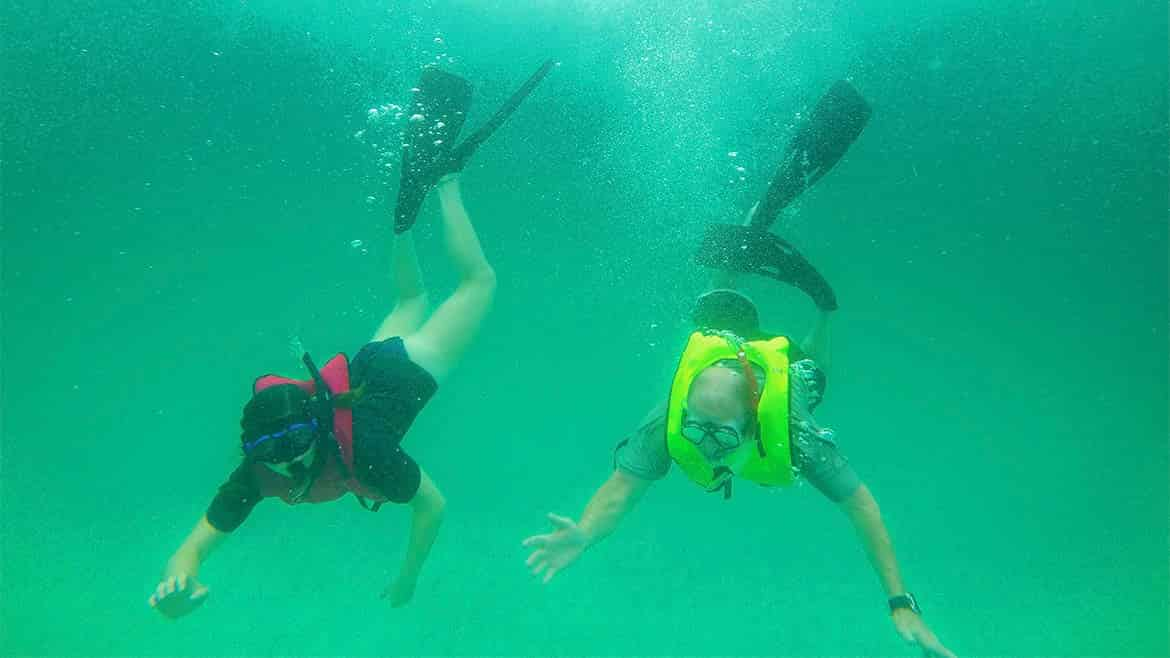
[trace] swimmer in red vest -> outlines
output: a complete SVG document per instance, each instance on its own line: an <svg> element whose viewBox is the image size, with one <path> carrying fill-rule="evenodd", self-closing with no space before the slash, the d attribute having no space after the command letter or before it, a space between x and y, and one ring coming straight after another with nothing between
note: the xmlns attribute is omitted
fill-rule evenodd
<svg viewBox="0 0 1170 658"><path fill-rule="evenodd" d="M328 502L351 493L368 509L375 510L387 501L411 506L413 515L408 547L397 577L381 594L397 607L409 603L421 570L440 527L445 499L429 476L399 445L413 421L468 347L492 303L497 281L463 205L456 173L437 182L446 246L460 276L456 290L427 317L427 298L416 259L410 230L396 237L392 273L397 302L369 342L350 360L340 353L317 368L307 354L304 359L310 375L302 381L270 375L258 378L241 417L241 446L244 460L219 490L206 512L168 563L149 604L167 617L180 617L199 607L207 598L208 588L198 580L200 566L215 547L243 522L260 499L277 498L288 504Z"/></svg>
<svg viewBox="0 0 1170 658"><path fill-rule="evenodd" d="M468 113L472 92L468 81L432 66L425 67L413 93L410 117L401 136L381 135L386 139L403 139L401 176L394 216L394 251L392 275L397 301L372 338L351 361L339 353L318 368L308 355L303 356L310 377L300 380L270 375L257 379L241 420L243 462L220 488L207 511L170 560L148 604L172 619L188 614L206 601L209 589L198 580L199 568L214 548L244 521L258 501L276 497L289 504L330 502L351 492L365 508L375 511L386 501L410 505L414 514L404 561L395 580L381 592L396 608L409 602L440 525L446 501L434 483L400 445L410 426L473 340L493 301L496 280L462 202L458 176L470 157L554 67L546 61L482 127L456 147L455 140ZM431 189L437 189L447 250L460 279L454 292L427 317L428 302L416 259L411 232L423 200Z"/></svg>
<svg viewBox="0 0 1170 658"><path fill-rule="evenodd" d="M168 563L149 604L167 617L180 617L194 610L206 600L209 589L198 580L200 566L215 547L244 521L256 504L264 498L278 498L289 504L328 502L351 492L368 509L375 510L387 501L411 506L413 515L408 547L397 577L381 594L397 607L409 603L421 570L440 527L445 499L426 472L399 445L413 421L467 348L492 304L496 281L461 199L458 178L451 174L437 183L447 247L461 278L455 291L426 318L427 300L409 231L396 238L392 275L398 301L369 342L349 361L340 353L318 368L306 354L309 377L302 381L268 375L257 379L241 420L243 462L221 487L204 515Z"/></svg>

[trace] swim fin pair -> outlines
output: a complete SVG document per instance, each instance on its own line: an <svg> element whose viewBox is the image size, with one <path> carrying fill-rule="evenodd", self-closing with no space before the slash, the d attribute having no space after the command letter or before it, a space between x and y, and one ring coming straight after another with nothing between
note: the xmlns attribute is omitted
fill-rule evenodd
<svg viewBox="0 0 1170 658"><path fill-rule="evenodd" d="M555 63L550 60L544 63L504 104L482 127L456 147L455 141L464 123L471 104L472 88L467 80L432 66L423 69L411 107L409 122L404 134L400 183L395 211L395 233L403 233L413 226L425 197L442 176L461 170L480 145L489 138L554 67Z"/></svg>
<svg viewBox="0 0 1170 658"><path fill-rule="evenodd" d="M768 231L782 210L831 169L843 156L865 127L871 114L871 107L847 81L837 81L820 100L806 121L787 145L780 165L764 196L758 204L747 225L717 224L708 227L695 261L703 266L770 277L796 286L809 295L822 310L836 310L837 302L830 285L792 245Z"/></svg>

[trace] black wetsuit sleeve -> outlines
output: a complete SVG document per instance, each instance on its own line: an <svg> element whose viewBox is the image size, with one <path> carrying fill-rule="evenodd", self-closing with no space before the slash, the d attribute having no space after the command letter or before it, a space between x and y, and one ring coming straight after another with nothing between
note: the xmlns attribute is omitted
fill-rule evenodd
<svg viewBox="0 0 1170 658"><path fill-rule="evenodd" d="M360 482L377 490L391 502L401 504L411 501L417 492L421 481L421 470L416 461L399 446L388 441L375 440L357 440L354 444L354 465L355 475Z"/></svg>
<svg viewBox="0 0 1170 658"><path fill-rule="evenodd" d="M260 491L245 463L236 469L225 483L220 486L206 513L207 520L217 530L228 533L239 527L262 498Z"/></svg>

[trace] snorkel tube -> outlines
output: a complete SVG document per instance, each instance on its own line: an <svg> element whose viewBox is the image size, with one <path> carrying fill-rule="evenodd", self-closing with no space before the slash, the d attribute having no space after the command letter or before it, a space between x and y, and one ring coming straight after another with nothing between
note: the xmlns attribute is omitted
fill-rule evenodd
<svg viewBox="0 0 1170 658"><path fill-rule="evenodd" d="M326 457L323 451L332 446L336 447L336 441L325 441L333 437L334 409L332 392L308 352L302 355L302 361L308 370L314 383L314 393L305 403L306 409L311 417L318 422L315 441L316 455L304 481L297 489L293 496L294 501L299 501L309 493L324 468Z"/></svg>
<svg viewBox="0 0 1170 658"><path fill-rule="evenodd" d="M314 394L309 398L307 405L311 416L315 418L324 429L324 433L328 434L332 431L334 419L334 408L332 392L308 352L302 355L302 361L308 370L315 384Z"/></svg>
<svg viewBox="0 0 1170 658"><path fill-rule="evenodd" d="M709 335L716 335L724 339L730 348L734 351L747 385L746 397L745 401L749 411L751 424L756 434L756 442L760 457L766 457L767 453L763 442L758 435L759 417L758 419L760 397L761 393L758 379L748 359L744 346L744 339L736 334L725 331L708 331Z"/></svg>

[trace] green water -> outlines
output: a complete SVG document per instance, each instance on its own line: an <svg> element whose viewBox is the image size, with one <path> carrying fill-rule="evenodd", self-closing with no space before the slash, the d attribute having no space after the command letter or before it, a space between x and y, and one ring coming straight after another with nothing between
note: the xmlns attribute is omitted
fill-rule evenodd
<svg viewBox="0 0 1170 658"><path fill-rule="evenodd" d="M544 589L526 574L521 538L542 530L548 510L575 516L610 470L610 449L665 392L691 302L706 280L689 258L705 224L739 218L760 194L798 117L834 79L849 77L875 109L871 123L845 159L776 226L832 281L840 300L828 397L818 413L880 503L906 579L940 638L961 656L1167 656L1168 650L1167 19L1165 3L1024 3L485 1L149 3L6 3L3 9L3 303L0 654L48 656L662 655L909 656L884 613L884 596L845 518L809 486L778 494L741 486L730 504L698 492L677 473L656 486L620 530ZM446 493L449 515L410 607L394 611L376 597L397 571L409 518L402 508L369 515L350 500L309 508L263 503L202 570L212 599L193 616L172 624L145 606L160 571L236 462L239 410L257 373L301 374L291 342L320 355L359 349L390 306L388 188L371 145L354 138L370 106L406 100L420 66L437 59L477 85L476 124L546 57L562 63L467 168L464 198L500 279L498 302L473 350L419 419L404 444ZM749 283L770 328L801 335L814 317L811 303L790 289ZM416 231L427 280L439 295L453 286L430 201Z"/></svg>

